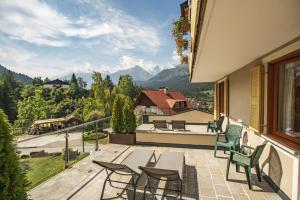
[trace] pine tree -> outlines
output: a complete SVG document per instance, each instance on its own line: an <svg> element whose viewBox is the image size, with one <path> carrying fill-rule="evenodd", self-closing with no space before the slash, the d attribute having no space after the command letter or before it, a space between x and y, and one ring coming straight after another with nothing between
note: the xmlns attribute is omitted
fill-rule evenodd
<svg viewBox="0 0 300 200"><path fill-rule="evenodd" d="M112 81L110 76L108 75L107 75L104 81L105 88L106 87L110 89L108 90L112 90L114 86L113 82Z"/></svg>
<svg viewBox="0 0 300 200"><path fill-rule="evenodd" d="M0 176L0 194L1 200L23 200L27 199L26 191L25 186L27 182L23 173L20 168L18 158L16 154L15 149L13 146L12 141L11 128L6 116L0 108L0 167L1 171Z"/></svg>
<svg viewBox="0 0 300 200"><path fill-rule="evenodd" d="M19 97L20 99L20 92L21 86L14 78L12 72L8 71L1 76L0 77L0 87L1 91L0 92L0 106L8 117L10 121L11 122L12 122L16 119L17 115L17 102Z"/></svg>
<svg viewBox="0 0 300 200"><path fill-rule="evenodd" d="M77 79L74 73L73 72L71 79L70 84L71 82L71 86L73 84L77 86L78 84Z"/></svg>
<svg viewBox="0 0 300 200"><path fill-rule="evenodd" d="M122 133L123 129L123 117L122 110L124 102L123 101L123 97L121 95L117 95L115 98L112 109L111 125L114 132L117 133Z"/></svg>
<svg viewBox="0 0 300 200"><path fill-rule="evenodd" d="M134 107L132 99L128 96L126 96L124 103L123 110L122 108L123 119L124 129L125 133L134 133L136 129L136 119L134 113Z"/></svg>

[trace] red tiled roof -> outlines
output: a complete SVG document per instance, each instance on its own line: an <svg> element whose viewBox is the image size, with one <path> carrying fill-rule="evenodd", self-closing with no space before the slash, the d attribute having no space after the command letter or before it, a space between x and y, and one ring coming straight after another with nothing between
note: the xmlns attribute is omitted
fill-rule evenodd
<svg viewBox="0 0 300 200"><path fill-rule="evenodd" d="M166 99L167 103L169 104L170 108L173 108L175 104L175 103L179 102L183 102L187 100L180 100L170 99Z"/></svg>
<svg viewBox="0 0 300 200"><path fill-rule="evenodd" d="M187 102L187 108L192 108L191 103L192 102L187 101L184 95L182 95L182 93L178 91L172 91L170 92L166 95L163 91L159 90L143 90L142 93L143 93L157 106L165 113L170 114L175 114L177 113L173 110L172 109L174 105L176 102L185 101Z"/></svg>
<svg viewBox="0 0 300 200"><path fill-rule="evenodd" d="M185 96L180 92L178 91L171 91L168 93L168 97L169 96L174 99L181 100L186 100Z"/></svg>
<svg viewBox="0 0 300 200"><path fill-rule="evenodd" d="M192 106L191 102L186 99L186 98L181 92L177 91L172 91L167 94L173 98L173 99L184 100L187 102L187 108L191 109L192 107Z"/></svg>

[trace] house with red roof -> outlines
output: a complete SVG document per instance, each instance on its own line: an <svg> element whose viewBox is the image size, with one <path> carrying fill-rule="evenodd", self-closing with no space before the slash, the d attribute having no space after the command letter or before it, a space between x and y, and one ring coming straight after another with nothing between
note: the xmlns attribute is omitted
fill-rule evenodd
<svg viewBox="0 0 300 200"><path fill-rule="evenodd" d="M178 113L181 112L187 111L192 109L192 105L190 101L179 91L169 91L167 87L162 87L158 90L142 90L136 99L135 104L135 111L138 113L148 114L159 115L173 115Z"/></svg>

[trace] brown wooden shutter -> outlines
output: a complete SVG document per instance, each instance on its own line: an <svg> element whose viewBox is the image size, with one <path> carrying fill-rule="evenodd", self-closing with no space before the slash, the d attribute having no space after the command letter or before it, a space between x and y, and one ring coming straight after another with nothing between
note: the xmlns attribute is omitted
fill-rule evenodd
<svg viewBox="0 0 300 200"><path fill-rule="evenodd" d="M214 119L218 119L219 115L219 111L218 96L218 83L215 83L214 88Z"/></svg>
<svg viewBox="0 0 300 200"><path fill-rule="evenodd" d="M228 116L229 118L229 80L227 77L224 81L224 112L225 116Z"/></svg>
<svg viewBox="0 0 300 200"><path fill-rule="evenodd" d="M262 132L263 111L263 75L264 73L263 68L264 67L259 65L250 69L250 85L251 89L250 96L250 120L249 125L250 123L250 128L257 132Z"/></svg>

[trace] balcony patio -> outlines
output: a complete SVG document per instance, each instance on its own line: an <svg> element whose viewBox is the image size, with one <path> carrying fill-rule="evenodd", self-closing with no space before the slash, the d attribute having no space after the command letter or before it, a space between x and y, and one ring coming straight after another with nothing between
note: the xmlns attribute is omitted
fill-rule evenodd
<svg viewBox="0 0 300 200"><path fill-rule="evenodd" d="M105 170L90 161L93 159L119 163L131 152L138 149L143 149L154 150L157 157L162 152L184 152L186 161L185 170L183 178L183 199L256 199L266 199L271 200L280 198L265 181L258 182L254 171L252 172L253 178L253 183L254 187L252 191L249 190L244 172L236 173L234 165L230 168L229 181L225 181L225 172L228 155L223 153L223 151L218 151L218 158L214 158L212 150L185 148L175 148L151 146L140 146L142 145L131 146L111 144L101 145L99 151L94 152L89 156L72 167L46 181L29 192L30 198L35 200L40 199L87 199L91 200L96 199L100 199L102 186L106 176ZM132 192L130 186L123 190L106 187L104 198L108 198L120 194L127 199L132 199ZM137 199L143 199L143 185L146 179L142 177L140 180L137 192ZM146 194L147 199L152 199L152 195ZM163 181L158 184L163 187L166 186ZM161 195L165 191L158 191ZM116 176L115 178L119 179L122 177ZM156 199L162 199L158 195ZM176 199L171 197L169 199Z"/></svg>

